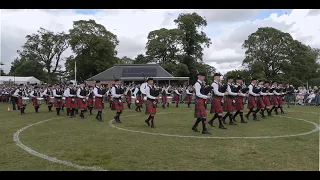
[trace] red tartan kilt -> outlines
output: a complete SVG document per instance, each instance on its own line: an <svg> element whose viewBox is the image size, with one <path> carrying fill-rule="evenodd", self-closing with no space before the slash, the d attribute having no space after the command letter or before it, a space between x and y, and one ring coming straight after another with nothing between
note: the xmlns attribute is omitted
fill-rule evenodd
<svg viewBox="0 0 320 180"><path fill-rule="evenodd" d="M263 96L263 101L266 107L270 106L271 105L270 101L270 97L268 96Z"/></svg>
<svg viewBox="0 0 320 180"><path fill-rule="evenodd" d="M233 98L231 97L226 97L223 105L223 111L226 112L233 112L235 109L233 105Z"/></svg>
<svg viewBox="0 0 320 180"><path fill-rule="evenodd" d="M63 105L62 101L63 101L61 98L59 103L58 104L58 100L59 99L55 98L54 103L54 107L59 108L61 108Z"/></svg>
<svg viewBox="0 0 320 180"><path fill-rule="evenodd" d="M189 103L190 103L192 98L191 99L191 95L186 95L185 101Z"/></svg>
<svg viewBox="0 0 320 180"><path fill-rule="evenodd" d="M72 102L72 98L68 97L67 100L67 108L77 108L78 107L78 103L76 102L78 102L77 98L74 98L74 102Z"/></svg>
<svg viewBox="0 0 320 180"><path fill-rule="evenodd" d="M18 98L18 106L21 107L22 107L22 98Z"/></svg>
<svg viewBox="0 0 320 180"><path fill-rule="evenodd" d="M156 108L153 103L153 101L149 100L147 100L146 103L146 109L145 114L156 114Z"/></svg>
<svg viewBox="0 0 320 180"><path fill-rule="evenodd" d="M51 100L50 96L46 96L45 100L46 98L46 104L50 104L50 98Z"/></svg>
<svg viewBox="0 0 320 180"><path fill-rule="evenodd" d="M222 101L222 97L213 97L212 99L210 113L223 113L223 109L221 101Z"/></svg>
<svg viewBox="0 0 320 180"><path fill-rule="evenodd" d="M205 118L207 117L207 113L205 105L206 99L196 99L195 107L195 111L194 116L196 118Z"/></svg>
<svg viewBox="0 0 320 180"><path fill-rule="evenodd" d="M271 100L271 104L274 105L278 105L278 100L277 96L273 95L275 96L272 96Z"/></svg>
<svg viewBox="0 0 320 180"><path fill-rule="evenodd" d="M82 98L78 98L78 102L80 110L81 109L86 109L87 107L87 101L83 101L83 99Z"/></svg>
<svg viewBox="0 0 320 180"><path fill-rule="evenodd" d="M167 96L162 96L162 103L165 103L163 104L167 103Z"/></svg>
<svg viewBox="0 0 320 180"><path fill-rule="evenodd" d="M248 103L247 107L249 108L247 109L257 108L257 104L254 96L249 96Z"/></svg>
<svg viewBox="0 0 320 180"><path fill-rule="evenodd" d="M236 96L235 99L235 105L234 106L235 110L243 110L244 109L243 98L242 96Z"/></svg>
<svg viewBox="0 0 320 180"><path fill-rule="evenodd" d="M124 106L122 100L120 103L118 99L114 99L112 103L111 111L112 110L124 110Z"/></svg>
<svg viewBox="0 0 320 180"><path fill-rule="evenodd" d="M257 107L260 109L264 109L265 107L265 105L263 101L263 96L262 98L261 96L257 98Z"/></svg>
<svg viewBox="0 0 320 180"><path fill-rule="evenodd" d="M283 105L283 100L282 96L278 96L278 105Z"/></svg>
<svg viewBox="0 0 320 180"><path fill-rule="evenodd" d="M132 100L131 95L127 95L129 96L126 96L126 101L127 103L131 103L131 98Z"/></svg>
<svg viewBox="0 0 320 180"><path fill-rule="evenodd" d="M140 100L141 104L145 101L144 99L145 95L142 95L141 102Z"/></svg>
<svg viewBox="0 0 320 180"><path fill-rule="evenodd" d="M176 103L180 101L180 95L174 95L174 100Z"/></svg>
<svg viewBox="0 0 320 180"><path fill-rule="evenodd" d="M37 98L32 98L32 102L34 106L38 106L39 105L38 102Z"/></svg>
<svg viewBox="0 0 320 180"><path fill-rule="evenodd" d="M142 103L142 97L141 96L137 96L136 99L135 105L136 104L137 105L141 105ZM140 103L137 103L137 99L139 102Z"/></svg>
<svg viewBox="0 0 320 180"><path fill-rule="evenodd" d="M101 97L96 97L95 100L95 107L93 108L98 109L104 109L104 107L103 98Z"/></svg>
<svg viewBox="0 0 320 180"><path fill-rule="evenodd" d="M110 96L108 96L108 102L111 103L112 101L112 97Z"/></svg>
<svg viewBox="0 0 320 180"><path fill-rule="evenodd" d="M89 107L93 107L93 98L89 98L88 101L87 107L88 106Z"/></svg>

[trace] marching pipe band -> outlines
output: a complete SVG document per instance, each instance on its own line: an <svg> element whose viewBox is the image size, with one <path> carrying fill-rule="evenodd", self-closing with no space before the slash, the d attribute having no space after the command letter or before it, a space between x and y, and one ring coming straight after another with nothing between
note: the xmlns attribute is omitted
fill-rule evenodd
<svg viewBox="0 0 320 180"><path fill-rule="evenodd" d="M14 105L17 104L20 111L21 115L25 114L25 110L30 99L37 114L42 104L46 104L50 113L54 105L58 117L65 106L67 109L67 115L74 118L79 108L81 119L85 119L85 112L89 111L91 116L93 113L93 108L97 110L96 120L103 122L102 113L105 107L104 102L106 98L110 105L110 109L116 111L114 119L117 123L122 123L120 117L124 109L124 102L130 110L132 103L136 105L135 112L141 112L142 104L146 103L146 112L149 116L146 122L148 126L154 127L154 117L156 113L157 104L161 104L164 110L174 101L177 107L183 99L182 96L185 95L184 101L189 109L193 100L195 101L195 116L197 119L195 125L191 128L198 133L197 126L201 121L203 125L202 133L207 134L211 134L206 130L207 115L206 111L207 105L211 103L210 114L214 115L208 122L213 128L215 119L219 119L219 128L225 130L226 118L229 118L229 125L235 125L236 118L239 114L242 123L247 123L244 118L248 119L251 113L254 121L259 121L258 114L263 118L267 116L272 116L272 113L279 114L279 111L284 114L283 105L283 99L286 94L292 90L283 86L281 82L258 81L253 77L249 86L247 87L240 77L227 77L227 84L221 84L221 74L215 73L213 77L213 82L210 86L205 84L203 77L204 73L199 73L197 82L193 86L188 84L185 88L175 86L154 84L152 78L148 78L147 82L140 84L131 83L127 86L121 85L120 80L116 78L114 85L103 85L97 80L94 87L90 86L86 86L84 82L80 82L79 87L69 83L63 87L58 84L54 86L49 85L45 87L35 86L31 88L24 85L20 84L18 88L12 90L11 97ZM248 113L244 116L244 105L247 98L247 103Z"/></svg>

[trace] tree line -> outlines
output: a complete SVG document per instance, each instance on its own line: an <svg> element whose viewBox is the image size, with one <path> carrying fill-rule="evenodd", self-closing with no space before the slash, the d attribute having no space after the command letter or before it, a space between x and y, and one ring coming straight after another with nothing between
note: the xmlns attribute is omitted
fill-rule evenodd
<svg viewBox="0 0 320 180"><path fill-rule="evenodd" d="M26 36L26 41L21 50L16 51L19 55L12 63L9 75L22 76L34 76L42 81L50 83L59 82L61 77L66 77L70 79L74 79L74 65L77 61L77 81L85 80L111 67L115 64L144 64L153 62L158 63L166 70L174 76L179 76L190 77L191 83L196 80L195 74L199 71L204 71L207 75L207 82L213 81L210 77L216 72L215 68L203 62L203 50L212 44L211 40L201 29L207 26L207 20L196 13L181 13L174 21L176 28L172 29L167 29L163 28L149 32L147 41L145 54L139 54L133 59L125 56L121 58L117 57L117 53L116 48L119 43L117 36L106 29L103 25L99 24L93 20L81 20L73 22L73 27L67 32L53 32L44 28L40 28L36 33ZM243 62L244 70L236 70L228 72L227 75L242 76L247 81L253 76L263 79L281 80L288 82L300 83L312 79L319 79L320 75L320 67L316 60L319 58L319 49L315 49L305 45L298 41L293 39L291 35L269 27L261 27L244 41L242 47L246 50ZM72 55L68 57L63 56L64 52L70 48L72 51ZM65 66L65 71L61 70L63 62Z"/></svg>

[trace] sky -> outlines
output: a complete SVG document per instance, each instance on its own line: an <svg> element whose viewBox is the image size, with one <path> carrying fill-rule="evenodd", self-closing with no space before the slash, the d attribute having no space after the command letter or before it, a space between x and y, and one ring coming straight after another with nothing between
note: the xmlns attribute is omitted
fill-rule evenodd
<svg viewBox="0 0 320 180"><path fill-rule="evenodd" d="M183 9L127 9L123 10L119 9L75 9L29 10L6 9L1 11L1 34L0 38L1 44L1 62L6 64L2 67L7 74L10 71L11 63L17 55L17 50L21 50L21 46L25 43L25 37L30 34L34 33L41 27L55 32L68 31L72 26L73 21L92 19L105 26L108 30L117 35L120 42L117 48L119 58L126 56L134 59L138 54L145 54L148 32L162 28L176 28L173 20L177 18L180 13L196 12L200 15L205 17L208 25L203 30L211 40L212 44L209 48L205 48L203 58L204 62L215 67L220 72L223 74L231 70L242 68L242 61L244 58L244 51L241 46L251 33L255 32L260 27L272 27L291 34L293 38L313 47L320 48L320 10L290 9ZM67 57L72 53L69 48L63 55Z"/></svg>

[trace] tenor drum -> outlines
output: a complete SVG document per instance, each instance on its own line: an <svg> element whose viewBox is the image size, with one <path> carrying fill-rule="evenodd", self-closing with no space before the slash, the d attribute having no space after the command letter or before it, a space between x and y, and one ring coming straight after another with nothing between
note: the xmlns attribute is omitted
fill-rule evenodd
<svg viewBox="0 0 320 180"><path fill-rule="evenodd" d="M45 104L44 98L37 98L38 103L39 105L44 104Z"/></svg>
<svg viewBox="0 0 320 180"><path fill-rule="evenodd" d="M167 103L171 104L173 99L173 97L171 96L167 96Z"/></svg>
<svg viewBox="0 0 320 180"><path fill-rule="evenodd" d="M54 97L50 97L50 103L54 103L54 99L56 99Z"/></svg>
<svg viewBox="0 0 320 180"><path fill-rule="evenodd" d="M29 103L30 99L31 98L26 97L22 97L22 104L25 105Z"/></svg>
<svg viewBox="0 0 320 180"><path fill-rule="evenodd" d="M136 102L136 97L132 96L131 97L131 104L135 104Z"/></svg>

